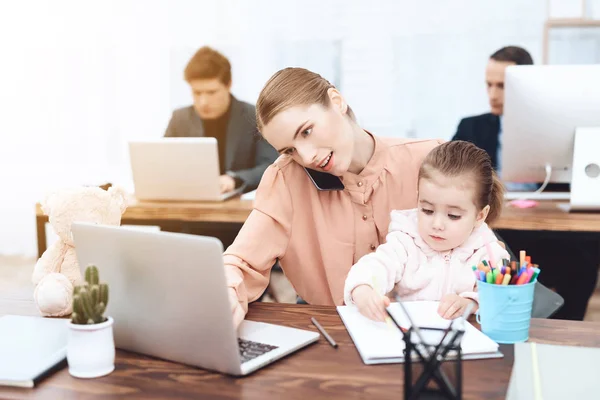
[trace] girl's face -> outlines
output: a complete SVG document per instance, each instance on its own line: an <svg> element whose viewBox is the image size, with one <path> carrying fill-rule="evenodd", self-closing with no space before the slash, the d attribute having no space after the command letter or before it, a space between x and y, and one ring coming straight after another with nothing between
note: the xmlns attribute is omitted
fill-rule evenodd
<svg viewBox="0 0 600 400"><path fill-rule="evenodd" d="M288 154L299 164L307 168L339 176L347 172L353 157L354 147L353 127L347 115L347 105L337 90L329 88L330 105L326 108L318 104L291 107L279 113L267 124L262 129L262 136L281 154Z"/></svg>
<svg viewBox="0 0 600 400"><path fill-rule="evenodd" d="M430 179L420 178L418 189L418 226L419 234L432 249L442 252L450 250L460 246L468 239L474 229L480 226L485 220L489 211L489 205L479 211L474 201L476 197L476 188L474 178L469 174L453 177L447 177L436 171L432 171Z"/></svg>

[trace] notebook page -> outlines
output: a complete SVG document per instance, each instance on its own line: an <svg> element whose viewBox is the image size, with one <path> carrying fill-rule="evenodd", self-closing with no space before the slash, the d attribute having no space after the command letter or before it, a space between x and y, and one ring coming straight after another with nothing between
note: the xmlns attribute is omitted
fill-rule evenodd
<svg viewBox="0 0 600 400"><path fill-rule="evenodd" d="M399 358L403 357L404 344L400 330L382 322L375 322L363 316L355 306L338 306L337 309L347 329L363 359L382 358ZM440 317L437 313L438 302L421 301L423 302L403 302L415 324L421 327L447 328L451 322ZM498 344L493 341L469 323L465 321L465 333L461 345L464 354L487 353L493 353L498 351ZM409 329L410 325L399 304L393 303L387 308L403 328ZM423 332L425 341L437 343L441 338L442 334L433 332Z"/></svg>
<svg viewBox="0 0 600 400"><path fill-rule="evenodd" d="M435 301L416 301L412 302L404 302L403 304L408 311L414 323L420 327L425 327L445 329L449 326L452 321L445 319L438 314L437 310L439 306L439 302ZM455 320L454 324L464 323L465 331L461 344L463 354L497 352L499 345L468 322L461 319L461 321ZM411 326L401 307L398 303L393 303L387 308L401 326L407 329ZM423 338L428 342L428 338Z"/></svg>
<svg viewBox="0 0 600 400"><path fill-rule="evenodd" d="M337 310L359 352L364 360L376 358L392 358L403 357L404 343L402 334L396 326L391 326L384 322L375 322L363 316L355 306L338 306Z"/></svg>
<svg viewBox="0 0 600 400"><path fill-rule="evenodd" d="M450 325L451 321L443 318L437 312L440 302L436 301L410 301L404 303L413 321L417 326L422 327L446 329ZM461 319L461 321L455 320L454 324L464 323L465 331L461 344L461 347L464 354L477 353L486 353L498 351L498 344L468 322ZM393 303L387 308L402 327L410 328L410 323L398 303Z"/></svg>
<svg viewBox="0 0 600 400"><path fill-rule="evenodd" d="M408 311L412 320L417 326L444 329L448 327L452 321L443 318L438 314L437 310L439 306L439 302L433 301L413 301L409 302L402 302ZM408 319L402 310L400 304L393 302L388 308L389 311L400 324L404 328L408 329L411 325Z"/></svg>

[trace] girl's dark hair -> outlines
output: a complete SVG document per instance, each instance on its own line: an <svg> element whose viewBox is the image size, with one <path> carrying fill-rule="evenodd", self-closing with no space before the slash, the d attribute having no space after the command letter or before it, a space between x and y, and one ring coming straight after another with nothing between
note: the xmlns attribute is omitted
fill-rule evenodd
<svg viewBox="0 0 600 400"><path fill-rule="evenodd" d="M491 207L486 220L490 224L499 217L503 206L504 192L504 187L493 168L488 153L467 141L449 141L434 148L425 158L419 170L419 179L431 179L432 172L436 171L444 175L452 177L470 173L476 186L476 197L474 201L480 211L487 205Z"/></svg>

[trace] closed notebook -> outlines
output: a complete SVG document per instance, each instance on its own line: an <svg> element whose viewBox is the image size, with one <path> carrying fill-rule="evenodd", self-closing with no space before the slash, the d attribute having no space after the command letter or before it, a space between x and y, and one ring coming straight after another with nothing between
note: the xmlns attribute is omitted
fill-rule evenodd
<svg viewBox="0 0 600 400"><path fill-rule="evenodd" d="M600 369L598 365L600 358L600 348L595 348L529 343L516 343L515 347L514 362L507 396L507 400L534 399L555 400L572 399L593 399L600 398L600 385L599 381Z"/></svg>
<svg viewBox="0 0 600 400"><path fill-rule="evenodd" d="M67 349L68 331L67 319L51 319L47 318L7 315L0 318L0 385L27 387L34 387L39 380L64 364Z"/></svg>
<svg viewBox="0 0 600 400"><path fill-rule="evenodd" d="M384 322L375 322L363 316L355 306L338 306L337 310L359 353L365 364L398 363L404 362L404 352L405 346L402 333L395 325L389 325ZM465 332L461 344L463 359L498 358L504 356L498 351L499 345L469 323L465 321ZM448 327L451 321L441 318L437 312L439 302L427 301L403 302L415 324L420 327L440 328L444 329ZM403 328L410 329L410 323L398 303L392 303L387 309ZM428 342L435 343L434 338L423 338Z"/></svg>

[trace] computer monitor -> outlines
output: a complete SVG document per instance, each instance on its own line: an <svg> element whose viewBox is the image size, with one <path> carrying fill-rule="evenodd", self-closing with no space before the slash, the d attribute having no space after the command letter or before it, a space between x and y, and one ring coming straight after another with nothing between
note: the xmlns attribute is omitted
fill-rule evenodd
<svg viewBox="0 0 600 400"><path fill-rule="evenodd" d="M571 209L600 209L600 65L547 65L543 66L511 66L506 69L504 95L504 114L502 124L502 180L506 182L538 182L571 183Z"/></svg>

